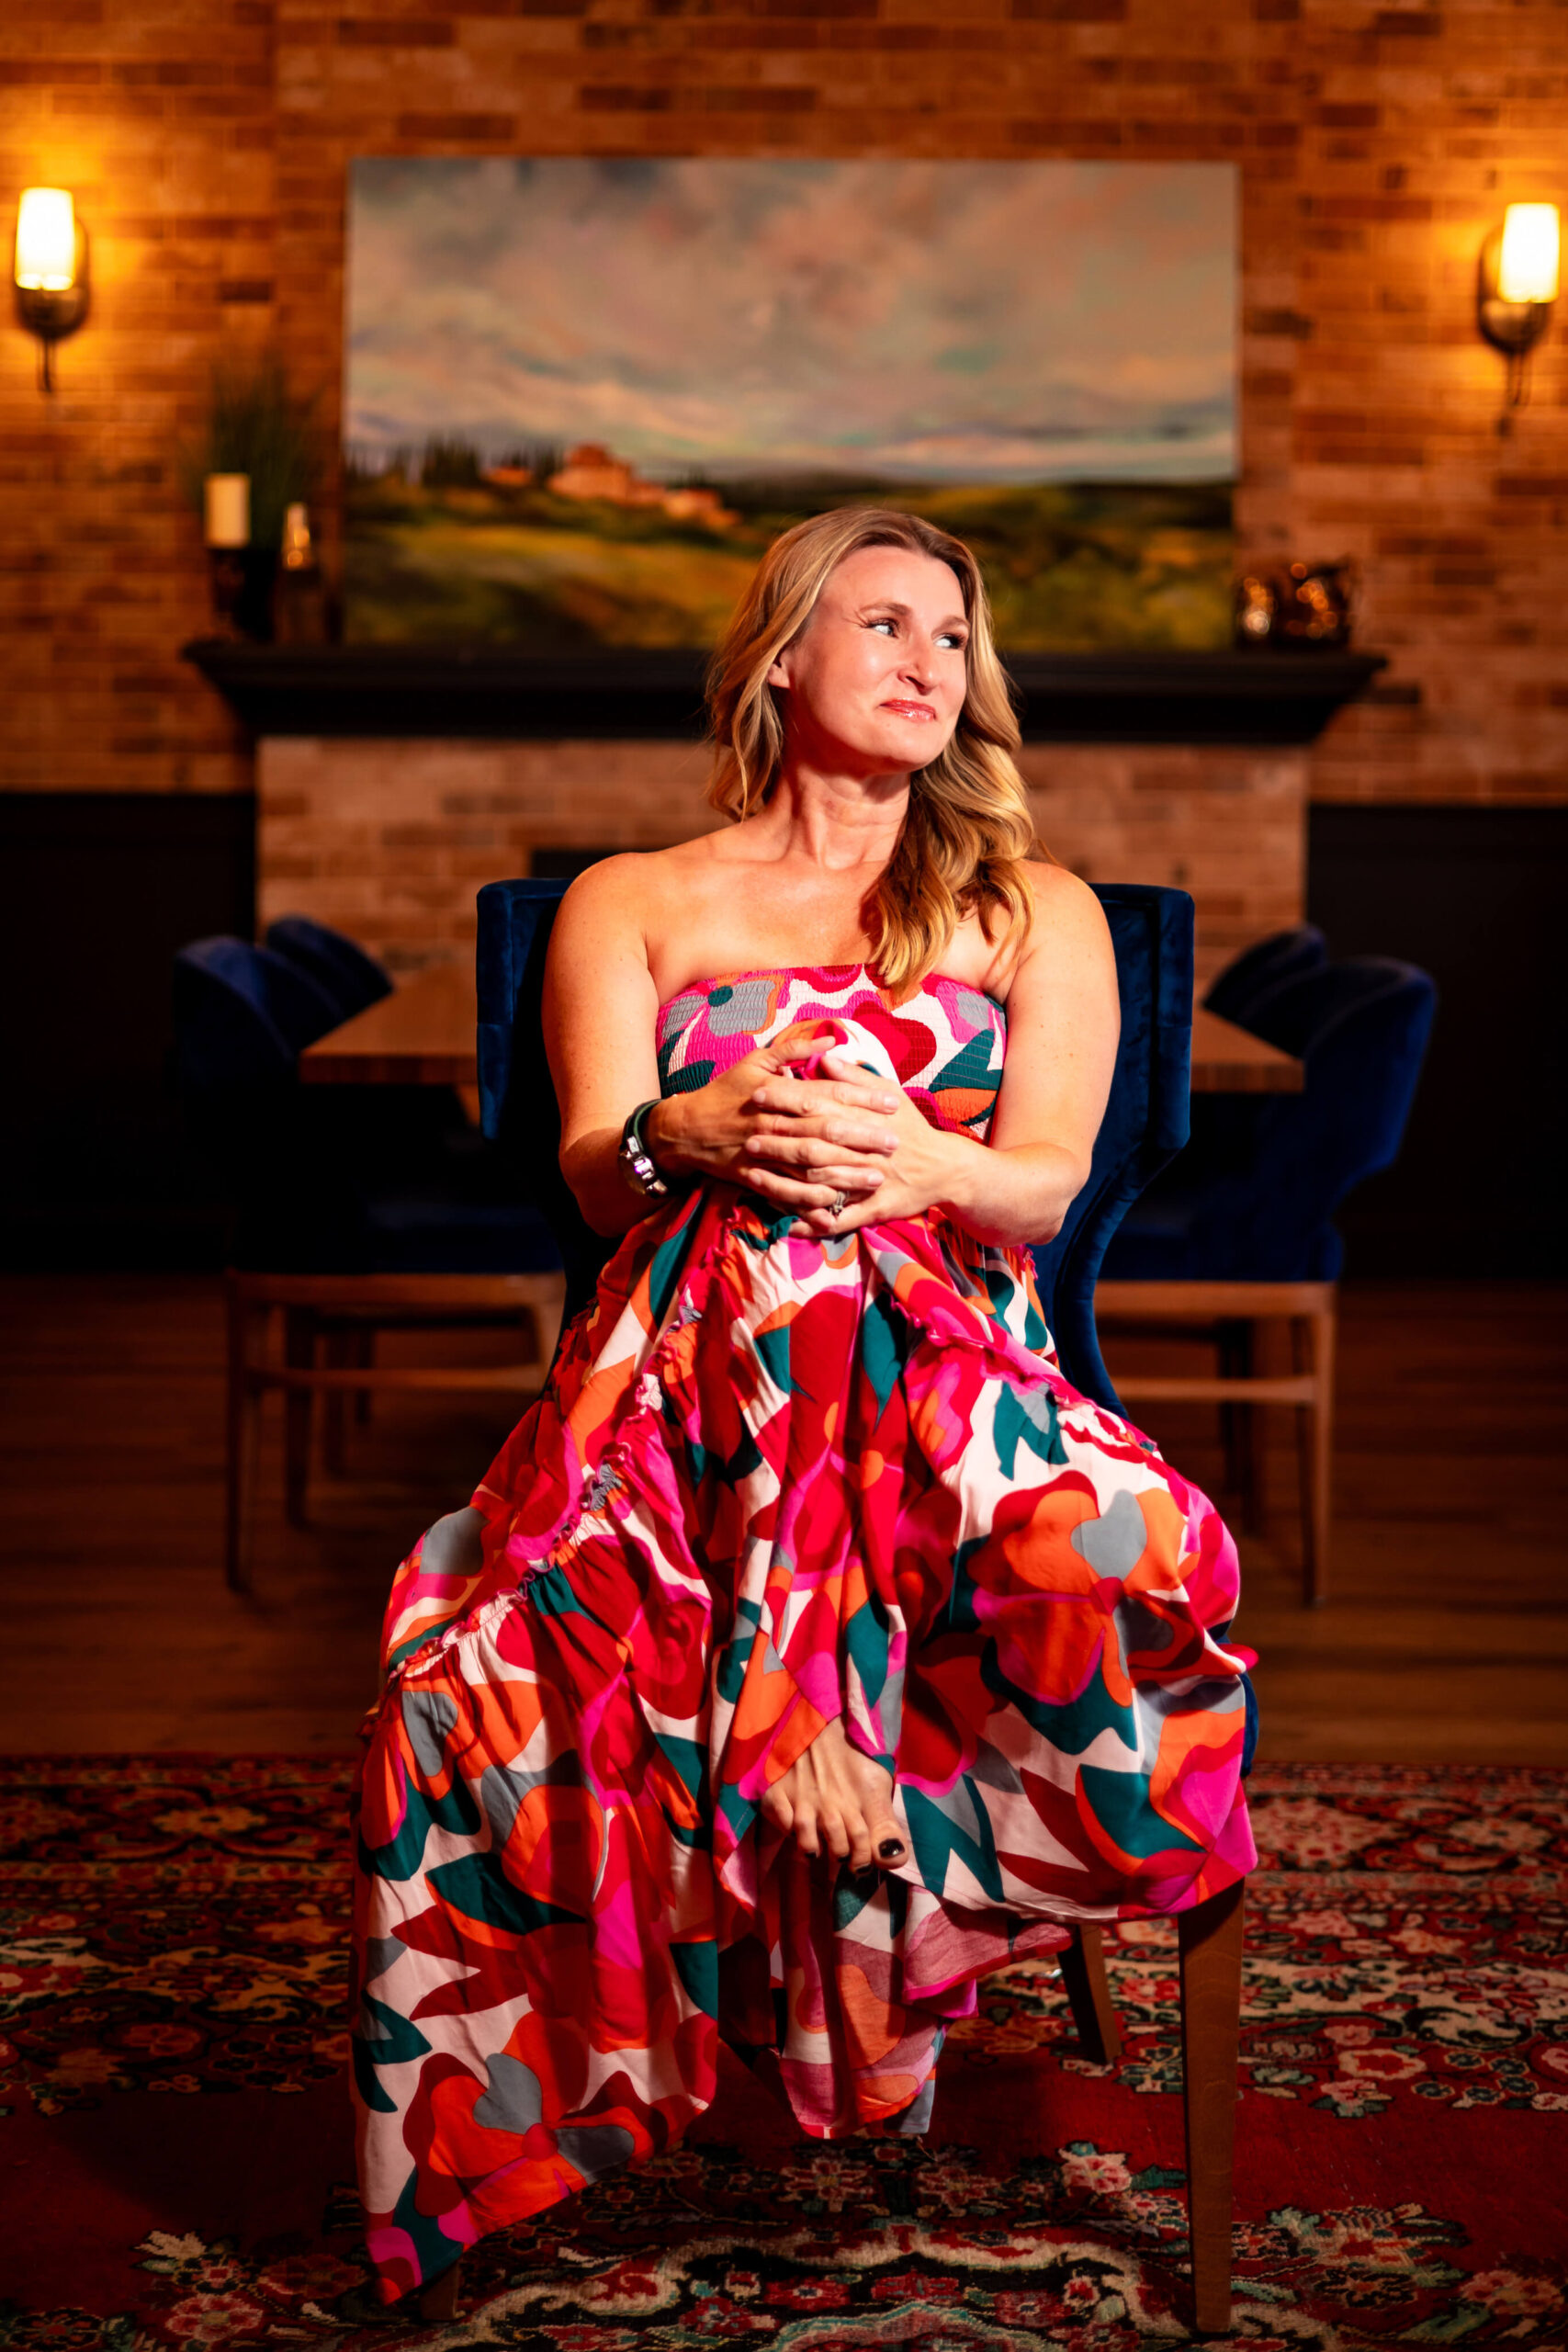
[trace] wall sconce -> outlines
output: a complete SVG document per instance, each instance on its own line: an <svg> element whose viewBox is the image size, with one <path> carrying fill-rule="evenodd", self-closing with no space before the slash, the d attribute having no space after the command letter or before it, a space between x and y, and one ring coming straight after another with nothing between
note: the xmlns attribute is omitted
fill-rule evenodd
<svg viewBox="0 0 1568 2352"><path fill-rule="evenodd" d="M1511 429L1508 412L1528 402L1529 354L1547 328L1559 288L1560 224L1558 208L1551 204L1516 204L1507 206L1503 224L1488 234L1480 254L1477 288L1477 322L1482 336L1505 356L1507 365L1506 406L1497 426L1501 434Z"/></svg>
<svg viewBox="0 0 1568 2352"><path fill-rule="evenodd" d="M55 390L52 362L53 345L82 324L88 309L88 251L86 232L76 217L69 191L35 187L23 192L18 212L14 268L17 311L24 326L39 340L39 387L48 395Z"/></svg>

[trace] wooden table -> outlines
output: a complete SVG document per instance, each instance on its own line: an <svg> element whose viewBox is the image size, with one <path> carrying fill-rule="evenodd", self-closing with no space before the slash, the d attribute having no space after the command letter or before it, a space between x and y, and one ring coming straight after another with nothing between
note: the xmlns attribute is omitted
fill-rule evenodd
<svg viewBox="0 0 1568 2352"><path fill-rule="evenodd" d="M449 1085L471 1089L477 1080L475 987L471 970L453 964L430 967L304 1050L300 1062L301 1080L312 1083ZM1194 1092L1301 1091L1304 1076L1301 1061L1199 1006L1193 1019L1191 1088Z"/></svg>

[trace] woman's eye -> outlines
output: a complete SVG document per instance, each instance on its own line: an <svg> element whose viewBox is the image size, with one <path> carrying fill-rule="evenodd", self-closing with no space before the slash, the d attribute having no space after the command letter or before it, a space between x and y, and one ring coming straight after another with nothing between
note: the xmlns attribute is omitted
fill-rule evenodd
<svg viewBox="0 0 1568 2352"><path fill-rule="evenodd" d="M896 628L895 622L889 618L882 618L872 622L869 626L874 629L879 629L893 632Z"/></svg>

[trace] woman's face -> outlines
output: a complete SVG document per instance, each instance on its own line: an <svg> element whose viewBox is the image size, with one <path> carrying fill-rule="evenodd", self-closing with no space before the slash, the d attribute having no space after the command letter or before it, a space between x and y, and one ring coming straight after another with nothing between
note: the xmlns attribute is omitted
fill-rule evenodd
<svg viewBox="0 0 1568 2352"><path fill-rule="evenodd" d="M959 580L946 563L897 547L872 546L848 555L830 575L805 628L770 669L769 684L785 688L786 755L866 775L919 769L936 758L953 735L965 695L967 628Z"/></svg>

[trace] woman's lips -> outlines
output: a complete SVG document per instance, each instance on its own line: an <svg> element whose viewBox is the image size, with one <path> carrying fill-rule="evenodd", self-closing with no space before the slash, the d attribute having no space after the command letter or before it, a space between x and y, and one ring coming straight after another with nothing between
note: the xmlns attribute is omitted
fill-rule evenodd
<svg viewBox="0 0 1568 2352"><path fill-rule="evenodd" d="M891 700L881 706L893 713L923 721L934 721L937 715L933 707L919 701Z"/></svg>

